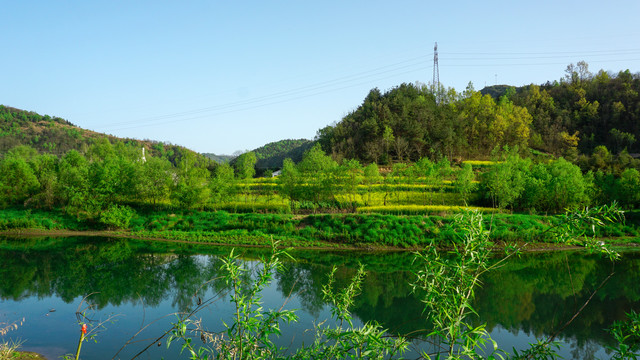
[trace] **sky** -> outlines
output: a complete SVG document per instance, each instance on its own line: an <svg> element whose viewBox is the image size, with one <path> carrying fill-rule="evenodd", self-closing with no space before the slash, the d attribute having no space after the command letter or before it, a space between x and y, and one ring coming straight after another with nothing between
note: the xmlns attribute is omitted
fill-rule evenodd
<svg viewBox="0 0 640 360"><path fill-rule="evenodd" d="M568 64L586 60L593 74L600 70L640 72L640 1L551 0L529 1L452 1L354 0L292 1L278 0L244 1L40 0L0 0L2 15L0 23L0 104L63 118L83 128L127 138L148 139L180 145L204 153L226 154L255 149L265 144L284 139L313 139L318 129L337 122L360 105L371 89L389 90L403 83L432 83L434 68L434 43L438 44L439 83L462 92L471 81L476 90L495 84L521 85L538 84L561 79Z"/></svg>

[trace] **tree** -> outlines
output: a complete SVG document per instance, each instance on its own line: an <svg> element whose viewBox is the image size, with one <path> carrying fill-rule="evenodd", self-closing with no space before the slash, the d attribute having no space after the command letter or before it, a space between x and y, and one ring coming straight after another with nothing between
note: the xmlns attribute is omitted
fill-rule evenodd
<svg viewBox="0 0 640 360"><path fill-rule="evenodd" d="M257 161L256 154L253 152L247 152L238 156L235 161L234 165L237 178L242 179L250 179L254 177L255 173L255 165Z"/></svg>
<svg viewBox="0 0 640 360"><path fill-rule="evenodd" d="M4 159L0 163L0 203L11 204L22 204L28 199L36 193L40 185L36 176L33 170L23 158L9 157Z"/></svg>
<svg viewBox="0 0 640 360"><path fill-rule="evenodd" d="M353 205L353 209L355 212L357 193L358 195L358 186L363 183L364 173L361 163L354 159L343 161L341 165L337 168L338 174L336 177L337 182L336 187L338 189L346 195L349 201Z"/></svg>
<svg viewBox="0 0 640 360"><path fill-rule="evenodd" d="M61 160L59 166L59 181L60 193L67 213L77 215L83 207L90 206L88 198L89 186L89 164L85 157L76 150L69 150Z"/></svg>
<svg viewBox="0 0 640 360"><path fill-rule="evenodd" d="M177 205L182 208L202 207L209 198L210 194L209 181L210 174L208 170L197 163L195 156L191 153L185 153L180 161L178 165L177 179L175 180L171 195L171 200Z"/></svg>
<svg viewBox="0 0 640 360"><path fill-rule="evenodd" d="M365 186L366 197L365 198L364 205L366 206L370 205L371 197L376 191L373 185L381 183L385 179L381 175L378 167L376 163L371 163L364 168L363 175L364 173L363 183Z"/></svg>
<svg viewBox="0 0 640 360"><path fill-rule="evenodd" d="M613 127L609 132L615 144L614 152L617 153L632 146L636 142L636 138L634 134L621 131Z"/></svg>
<svg viewBox="0 0 640 360"><path fill-rule="evenodd" d="M331 200L335 191L335 180L334 171L338 164L323 152L320 145L316 145L303 155L303 159L296 167L301 179L301 185L296 193L301 200L308 200L317 203Z"/></svg>
<svg viewBox="0 0 640 360"><path fill-rule="evenodd" d="M277 179L278 186L280 193L291 200L300 200L300 190L301 182L300 175L297 168L291 159L288 158L283 161L283 167L280 174Z"/></svg>
<svg viewBox="0 0 640 360"><path fill-rule="evenodd" d="M60 201L60 197L58 191L58 159L56 156L49 154L42 154L32 159L31 164L40 186L36 194L29 201L30 205L41 207L45 207L50 209Z"/></svg>
<svg viewBox="0 0 640 360"><path fill-rule="evenodd" d="M634 208L640 205L640 172L636 169L631 168L623 171L621 175L618 183L619 187L620 196L619 200L622 205L629 208Z"/></svg>
<svg viewBox="0 0 640 360"><path fill-rule="evenodd" d="M576 210L582 206L588 204L590 200L587 195L587 185L579 167L561 158L547 165L548 171L550 178L547 184L547 192L548 209L557 212L567 210Z"/></svg>
<svg viewBox="0 0 640 360"><path fill-rule="evenodd" d="M460 197L463 203L467 204L470 194L475 190L476 184L474 183L475 175L473 171L472 165L468 163L464 163L461 169L457 171L455 180L453 186L456 192L460 194Z"/></svg>
<svg viewBox="0 0 640 360"><path fill-rule="evenodd" d="M137 191L144 200L151 201L154 205L168 198L171 185L175 173L171 164L167 159L163 158L149 156L141 166L140 178L136 182Z"/></svg>
<svg viewBox="0 0 640 360"><path fill-rule="evenodd" d="M384 130L382 137L382 144L384 148L384 153L385 159L384 163L387 163L389 160L389 149L392 144L395 144L395 138L393 132L393 131L390 126L386 126L385 125Z"/></svg>
<svg viewBox="0 0 640 360"><path fill-rule="evenodd" d="M596 147L593 152L591 159L591 167L595 170L603 170L610 169L612 162L612 156L606 146L602 145Z"/></svg>
<svg viewBox="0 0 640 360"><path fill-rule="evenodd" d="M505 160L495 165L487 172L483 176L483 185L486 189L486 194L492 201L494 206L502 208L513 207L523 192L531 163L530 159L523 159L518 156L517 149L510 150L506 147L505 151L507 154Z"/></svg>
<svg viewBox="0 0 640 360"><path fill-rule="evenodd" d="M215 170L214 175L210 183L211 193L211 199L214 203L227 201L234 191L235 187L234 169L228 163L224 163L217 166Z"/></svg>

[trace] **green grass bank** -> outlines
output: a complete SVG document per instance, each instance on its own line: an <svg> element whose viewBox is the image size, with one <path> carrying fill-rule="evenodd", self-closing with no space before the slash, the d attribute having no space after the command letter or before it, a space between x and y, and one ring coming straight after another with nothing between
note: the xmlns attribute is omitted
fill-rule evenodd
<svg viewBox="0 0 640 360"><path fill-rule="evenodd" d="M455 214L445 215L397 215L368 213L295 215L289 214L230 213L222 211L155 211L148 209L137 210L126 229L110 229L99 223L78 220L59 210L44 211L11 208L0 211L0 233L6 234L27 233L31 231L56 233L61 231L96 232L103 235L105 231L119 236L191 242L236 245L268 245L272 239L281 241L284 246L305 247L338 247L376 248L385 247L403 249L421 248L432 242L444 247L452 246L457 240L456 233ZM497 245L515 242L528 242L534 244L553 244L555 239L548 229L559 221L557 216L494 213L484 215L485 228L491 230L491 238ZM609 224L598 230L598 237L613 239L614 243L631 244L640 244L640 211L626 212L626 221L619 223Z"/></svg>

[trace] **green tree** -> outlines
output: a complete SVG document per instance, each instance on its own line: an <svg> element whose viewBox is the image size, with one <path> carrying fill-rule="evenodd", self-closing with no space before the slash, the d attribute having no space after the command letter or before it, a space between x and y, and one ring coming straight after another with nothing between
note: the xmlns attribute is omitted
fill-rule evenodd
<svg viewBox="0 0 640 360"><path fill-rule="evenodd" d="M354 159L349 160L344 160L341 165L337 169L337 173L335 187L345 194L348 200L353 206L353 210L355 213L357 195L358 193L358 186L362 184L364 177L364 171L360 162Z"/></svg>
<svg viewBox="0 0 640 360"><path fill-rule="evenodd" d="M253 152L246 152L237 157L235 161L235 171L237 178L242 179L250 179L254 177L255 173L255 165L257 161L256 154Z"/></svg>
<svg viewBox="0 0 640 360"><path fill-rule="evenodd" d="M601 170L607 170L611 169L613 158L606 146L600 145L595 148L591 157L591 166L594 171Z"/></svg>
<svg viewBox="0 0 640 360"><path fill-rule="evenodd" d="M483 185L486 189L486 194L491 200L494 206L502 208L513 208L524 190L526 179L529 175L529 171L531 163L530 159L524 159L519 156L516 149L510 150L506 149L507 154L505 160L495 165L483 175Z"/></svg>
<svg viewBox="0 0 640 360"><path fill-rule="evenodd" d="M316 145L305 153L302 160L297 166L298 173L300 174L302 184L299 194L301 200L307 200L315 202L317 204L323 201L328 201L332 199L335 189L335 176L334 172L337 167L337 163L330 157L326 155L319 145Z"/></svg>
<svg viewBox="0 0 640 360"><path fill-rule="evenodd" d="M85 157L76 150L69 150L61 160L59 166L59 190L66 212L72 214L77 215L84 206L90 206L88 197L89 189L89 164Z"/></svg>
<svg viewBox="0 0 640 360"><path fill-rule="evenodd" d="M45 207L50 209L61 201L58 191L58 159L56 156L49 154L42 154L32 159L31 164L40 186L37 192L30 200L30 205L38 207Z"/></svg>
<svg viewBox="0 0 640 360"><path fill-rule="evenodd" d="M364 168L363 175L364 175L363 182L365 186L365 191L366 193L364 201L366 207L371 204L372 199L372 195L376 193L375 184L378 184L384 181L384 177L380 174L379 169L376 163L371 163Z"/></svg>
<svg viewBox="0 0 640 360"><path fill-rule="evenodd" d="M167 159L158 157L147 156L145 162L141 166L140 177L136 182L137 191L144 200L152 202L154 206L158 203L168 199L173 178L175 174L174 168Z"/></svg>
<svg viewBox="0 0 640 360"><path fill-rule="evenodd" d="M200 164L193 153L185 152L178 165L177 177L174 183L170 197L173 203L182 208L193 208L202 207L210 197L209 179L210 175L209 171Z"/></svg>
<svg viewBox="0 0 640 360"><path fill-rule="evenodd" d="M587 195L587 184L579 167L561 158L550 163L547 167L550 178L547 184L547 193L548 209L552 211L575 210L589 203L589 199Z"/></svg>
<svg viewBox="0 0 640 360"><path fill-rule="evenodd" d="M468 163L464 163L461 169L457 171L456 176L453 186L456 192L460 194L460 197L463 203L467 204L470 194L475 190L476 184L474 183L475 175L473 171L472 165Z"/></svg>
<svg viewBox="0 0 640 360"><path fill-rule="evenodd" d="M637 208L640 204L640 173L638 170L631 168L623 171L621 175L618 183L619 189L619 202L624 206L628 208Z"/></svg>
<svg viewBox="0 0 640 360"><path fill-rule="evenodd" d="M18 204L22 205L27 200L36 193L40 185L34 171L24 159L15 157L7 157L0 162L0 203L9 204Z"/></svg>
<svg viewBox="0 0 640 360"><path fill-rule="evenodd" d="M228 201L233 194L236 188L236 180L234 176L234 170L228 163L224 163L217 166L215 170L214 175L210 182L211 194L211 198L212 202L217 203Z"/></svg>
<svg viewBox="0 0 640 360"><path fill-rule="evenodd" d="M283 167L280 174L277 178L277 181L280 193L292 200L298 200L298 196L297 192L300 185L300 176L298 171L294 163L291 159L288 158L283 161Z"/></svg>

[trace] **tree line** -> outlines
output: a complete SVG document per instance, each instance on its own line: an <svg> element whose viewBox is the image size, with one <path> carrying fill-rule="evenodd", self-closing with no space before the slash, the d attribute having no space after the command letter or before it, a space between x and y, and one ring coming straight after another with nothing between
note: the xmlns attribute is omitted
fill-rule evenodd
<svg viewBox="0 0 640 360"><path fill-rule="evenodd" d="M628 70L613 74L601 70L595 75L590 72L585 62L568 65L565 77L556 82L517 88L505 86L492 93L487 89L482 92L475 91L471 83L461 94L453 89L436 89L422 84L403 84L383 93L377 88L370 91L360 106L337 123L319 130L316 138L325 151L337 159L355 159L368 163L388 164L397 161L416 161L423 157L438 159L444 156L450 159L461 158L488 159L493 148L518 146L522 152L531 149L566 158L574 162L591 155L600 147L613 154L640 152L640 144L636 141L640 135L640 74L631 74Z"/></svg>
<svg viewBox="0 0 640 360"><path fill-rule="evenodd" d="M386 202L401 188L419 184L423 187L413 192L448 191L461 203L495 207L510 210L555 213L571 208L608 203L614 199L627 209L637 208L640 203L640 172L633 168L625 169L619 177L604 171L582 173L578 166L562 159L536 163L529 158L521 157L518 150L506 148L499 153L494 164L480 171L468 163L456 165L443 158L436 163L425 157L414 163L397 163L383 171L374 163L365 165L354 159L336 161L317 145L305 153L301 162L285 161L281 174L260 192L288 199L294 212L296 204L311 203L314 208L335 209L338 197L342 199L341 211L355 211L356 197L366 204L376 193ZM251 186L255 172L256 155L251 152L240 155L234 164L214 164L189 152L184 152L174 165L166 156L143 156L139 147L119 142L112 144L106 139L95 143L83 153L72 149L61 157L40 153L25 144L12 149L0 160L0 205L50 209L58 208L82 221L113 227L127 227L137 208L144 207L188 209L214 208L218 204L255 193Z"/></svg>

